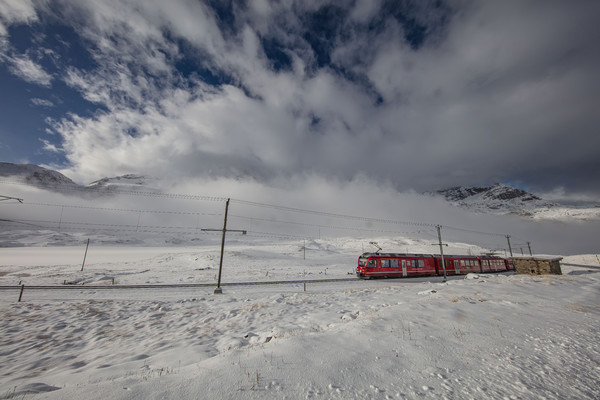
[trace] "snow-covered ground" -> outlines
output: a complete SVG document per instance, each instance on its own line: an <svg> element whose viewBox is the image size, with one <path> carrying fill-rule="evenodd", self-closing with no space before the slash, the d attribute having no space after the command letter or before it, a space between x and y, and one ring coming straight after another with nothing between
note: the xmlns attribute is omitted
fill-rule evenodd
<svg viewBox="0 0 600 400"><path fill-rule="evenodd" d="M88 289L85 285L117 285L155 283L214 283L218 269L218 235L195 246L173 247L90 246L83 273L81 267L85 245L66 247L34 247L0 248L0 284L15 288L0 290L0 398L35 399L189 399L246 398L253 399L356 398L539 399L598 399L600 373L600 263L596 255L569 256L562 261L562 276L488 275L457 277L444 283L438 277L366 281L355 279L341 282L239 286L223 286L223 295L213 294L215 286L150 289ZM357 239L307 240L305 257L302 241L240 239L229 240L224 259L223 282L352 278L356 259L366 244ZM67 280L69 290L27 290L27 285L61 285ZM407 244L401 240L381 239L387 249L392 244ZM18 283L26 284L22 302L18 303Z"/></svg>
<svg viewBox="0 0 600 400"><path fill-rule="evenodd" d="M558 206L553 208L540 208L533 211L530 217L536 220L552 220L568 222L573 220L578 221L591 221L600 219L600 207L582 207L578 208L572 207L562 207Z"/></svg>

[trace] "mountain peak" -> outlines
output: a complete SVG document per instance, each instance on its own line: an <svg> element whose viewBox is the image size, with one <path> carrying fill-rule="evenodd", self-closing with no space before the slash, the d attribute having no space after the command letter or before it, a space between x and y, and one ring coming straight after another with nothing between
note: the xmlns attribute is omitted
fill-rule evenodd
<svg viewBox="0 0 600 400"><path fill-rule="evenodd" d="M46 168L31 164L17 164L2 162L0 162L0 176L5 177L16 177L21 179L30 184L40 186L55 186L64 185L77 186L77 184L67 177L57 171L46 169Z"/></svg>
<svg viewBox="0 0 600 400"><path fill-rule="evenodd" d="M497 200L509 200L518 199L521 201L525 201L542 200L541 198L525 191L520 189L516 188L500 183L496 183L496 184L486 189L485 197L490 199Z"/></svg>
<svg viewBox="0 0 600 400"><path fill-rule="evenodd" d="M487 187L454 187L437 191L433 194L442 196L448 201L454 204L474 211L487 213L506 214L512 213L521 215L530 216L534 209L554 207L554 204L546 201L535 195L520 189L501 183L497 183Z"/></svg>

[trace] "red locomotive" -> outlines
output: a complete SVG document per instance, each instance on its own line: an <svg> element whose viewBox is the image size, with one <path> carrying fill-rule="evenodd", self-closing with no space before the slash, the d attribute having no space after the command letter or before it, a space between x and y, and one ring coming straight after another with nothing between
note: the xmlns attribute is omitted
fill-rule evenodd
<svg viewBox="0 0 600 400"><path fill-rule="evenodd" d="M442 259L440 255L424 254L373 253L364 253L359 258L356 273L359 278L387 277L403 277L444 275L444 269L442 265ZM444 262L447 275L474 273L498 272L514 270L514 266L507 259L491 256L444 255Z"/></svg>

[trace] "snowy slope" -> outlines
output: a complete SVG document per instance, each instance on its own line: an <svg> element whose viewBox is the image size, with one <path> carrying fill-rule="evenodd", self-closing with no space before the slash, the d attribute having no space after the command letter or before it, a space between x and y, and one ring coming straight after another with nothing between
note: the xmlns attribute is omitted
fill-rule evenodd
<svg viewBox="0 0 600 400"><path fill-rule="evenodd" d="M503 184L498 183L489 187L455 187L438 191L430 194L442 197L452 204L478 213L507 214L514 214L540 220L546 219L557 220L579 220L600 219L600 206L569 206L547 201L526 191Z"/></svg>
<svg viewBox="0 0 600 400"><path fill-rule="evenodd" d="M142 188L145 190L159 190L151 188L153 184L156 183L157 179L135 174L127 174L122 176L112 177L106 177L88 184L86 187L90 189L138 189Z"/></svg>
<svg viewBox="0 0 600 400"><path fill-rule="evenodd" d="M71 187L77 184L59 172L31 164L16 164L0 162L0 177L10 178L10 177L23 179L27 183L37 186L41 186L49 188L65 185Z"/></svg>
<svg viewBox="0 0 600 400"><path fill-rule="evenodd" d="M35 165L27 164L0 163L0 177L8 178L11 181L18 181L38 187L50 190L61 192L100 193L105 194L113 192L132 190L139 190L156 192L160 190L153 187L157 179L135 174L130 174L114 177L106 177L86 185L79 185L59 172Z"/></svg>
<svg viewBox="0 0 600 400"><path fill-rule="evenodd" d="M3 398L50 399L207 399L230 398L253 399L441 399L536 399L596 399L600 372L600 346L597 339L600 328L600 263L594 254L564 258L562 276L472 275L443 283L439 278L430 278L320 283L260 286L225 286L223 295L213 295L213 287L146 290L95 290L79 285L77 289L56 291L25 289L22 302L18 303L19 288L0 290L2 321L0 328L0 394ZM80 271L82 247L0 249L2 283L14 285L17 279L28 285L56 283L66 278L111 286L110 276L122 283L146 281L161 282L214 282L218 242L183 248L90 248L86 270ZM349 277L362 244L349 238L311 242L309 256L304 261L297 242L236 242L226 250L223 282L288 278Z"/></svg>

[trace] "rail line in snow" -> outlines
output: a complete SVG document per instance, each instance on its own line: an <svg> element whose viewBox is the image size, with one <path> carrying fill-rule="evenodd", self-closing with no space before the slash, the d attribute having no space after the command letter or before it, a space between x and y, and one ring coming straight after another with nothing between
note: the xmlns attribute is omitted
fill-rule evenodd
<svg viewBox="0 0 600 400"><path fill-rule="evenodd" d="M24 285L27 290L80 290L84 289L93 290L143 289L179 288L193 288L216 287L218 283L193 283L171 284L140 284L118 285L93 285L77 284L55 285ZM338 278L328 279L306 280L265 281L247 282L235 282L221 283L221 286L240 286L263 285L306 284L311 283L327 283L351 281L360 281L355 277L351 278ZM23 285L11 285L9 286L0 286L0 290L20 290Z"/></svg>

